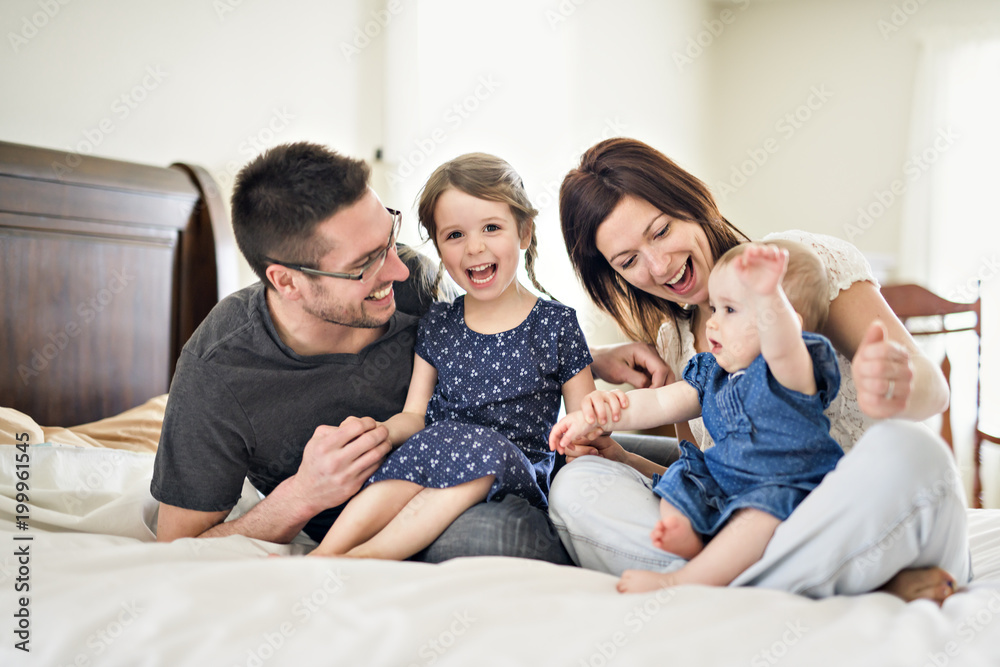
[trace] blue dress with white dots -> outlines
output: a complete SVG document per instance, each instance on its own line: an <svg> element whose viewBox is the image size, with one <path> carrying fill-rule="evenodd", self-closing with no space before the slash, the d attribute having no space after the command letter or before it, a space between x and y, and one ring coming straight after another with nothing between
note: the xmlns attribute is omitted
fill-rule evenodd
<svg viewBox="0 0 1000 667"><path fill-rule="evenodd" d="M466 327L464 317L464 296L451 303L435 303L420 322L415 352L438 370L438 380L426 414L427 426L394 450L368 483L389 479L407 480L428 488L447 488L491 474L496 476L486 500L498 500L508 494L520 495L537 507L545 508L554 455L548 448L548 435L558 418L562 385L585 368L593 361L573 309L560 303L539 299L525 320L513 329L495 334L480 334Z"/></svg>
<svg viewBox="0 0 1000 667"><path fill-rule="evenodd" d="M682 377L698 391L704 422L716 444L703 452L690 442L681 441L681 457L661 476L654 476L654 492L681 511L705 540L715 536L737 509L756 508L784 520L836 465L844 453L830 434L830 421L823 412L839 392L840 375L835 352L829 341L820 335L804 331L803 338L811 357L817 393L809 396L782 386L774 377L761 354L745 370L730 374L720 367L712 353L699 353L689 361Z"/></svg>

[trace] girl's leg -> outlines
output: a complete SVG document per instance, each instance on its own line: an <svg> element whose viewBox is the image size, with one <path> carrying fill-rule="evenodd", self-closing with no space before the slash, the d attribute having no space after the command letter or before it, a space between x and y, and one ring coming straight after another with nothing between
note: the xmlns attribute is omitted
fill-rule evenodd
<svg viewBox="0 0 1000 667"><path fill-rule="evenodd" d="M779 519L763 511L748 508L738 511L719 533L708 543L700 553L679 570L674 572L662 573L639 570L628 570L622 576L617 587L620 592L642 592L684 584L699 584L715 586L724 586L729 584L741 573L760 559L775 530L780 523Z"/></svg>
<svg viewBox="0 0 1000 667"><path fill-rule="evenodd" d="M370 485L353 497L335 521L319 546L308 555L318 556L334 556L346 554L350 550L368 540L391 522L423 488L417 484L403 480L384 480Z"/></svg>
<svg viewBox="0 0 1000 667"><path fill-rule="evenodd" d="M376 534L368 540L348 551L346 555L352 557L402 560L415 554L427 547L460 515L467 509L486 498L496 476L489 475L456 486L442 489L427 488L422 490Z"/></svg>
<svg viewBox="0 0 1000 667"><path fill-rule="evenodd" d="M858 594L878 590L903 570L942 568L951 574L959 586L968 583L971 577L965 507L953 455L942 441L922 425L901 421L885 421L872 426L838 465L777 529L761 560L737 578L734 584L780 589L818 598L839 594ZM931 576L941 574L935 569L930 569Z"/></svg>
<svg viewBox="0 0 1000 667"><path fill-rule="evenodd" d="M653 493L651 480L629 466L593 456L586 456L578 459L561 469L554 479L549 498L550 517L573 561L580 566L620 576L625 569L634 568L661 571L673 571L684 565L684 559L653 546L650 540L650 531L660 519L659 498Z"/></svg>
<svg viewBox="0 0 1000 667"><path fill-rule="evenodd" d="M655 547L689 560L695 557L704 547L704 543L698 534L693 530L690 520L674 506L665 500L661 499L660 504L661 519L654 527L651 533L651 542Z"/></svg>

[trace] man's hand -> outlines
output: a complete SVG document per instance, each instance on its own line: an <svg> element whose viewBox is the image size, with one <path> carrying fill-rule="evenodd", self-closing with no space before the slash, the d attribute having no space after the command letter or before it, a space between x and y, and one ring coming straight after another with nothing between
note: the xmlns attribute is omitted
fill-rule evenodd
<svg viewBox="0 0 1000 667"><path fill-rule="evenodd" d="M672 372L658 354L653 346L641 343L624 343L590 348L594 360L591 368L596 378L612 384L628 383L637 388L657 388L674 381Z"/></svg>
<svg viewBox="0 0 1000 667"><path fill-rule="evenodd" d="M323 510L341 505L358 492L366 479L378 469L386 455L391 451L387 429L370 418L347 417L338 427L320 425L304 448L302 461L297 472L290 480L294 483L295 494L304 504L315 510L313 515Z"/></svg>

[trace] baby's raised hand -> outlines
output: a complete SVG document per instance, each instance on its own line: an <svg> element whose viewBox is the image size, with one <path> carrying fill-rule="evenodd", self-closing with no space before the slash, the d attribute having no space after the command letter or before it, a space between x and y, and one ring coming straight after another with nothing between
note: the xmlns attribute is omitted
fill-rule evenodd
<svg viewBox="0 0 1000 667"><path fill-rule="evenodd" d="M788 265L788 251L773 245L752 243L747 245L743 253L734 262L734 270L739 280L747 287L754 292L761 295L773 294L780 284Z"/></svg>

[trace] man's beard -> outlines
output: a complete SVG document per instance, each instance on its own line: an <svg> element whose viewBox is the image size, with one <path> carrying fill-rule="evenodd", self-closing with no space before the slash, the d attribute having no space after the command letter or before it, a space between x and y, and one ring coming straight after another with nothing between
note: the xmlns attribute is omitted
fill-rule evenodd
<svg viewBox="0 0 1000 667"><path fill-rule="evenodd" d="M329 323L348 327L370 329L380 328L388 322L395 309L395 307L379 317L375 316L365 311L363 304L347 307L343 304L330 305L329 293L324 290L317 295L321 299L314 305L303 305L303 310L310 315Z"/></svg>

